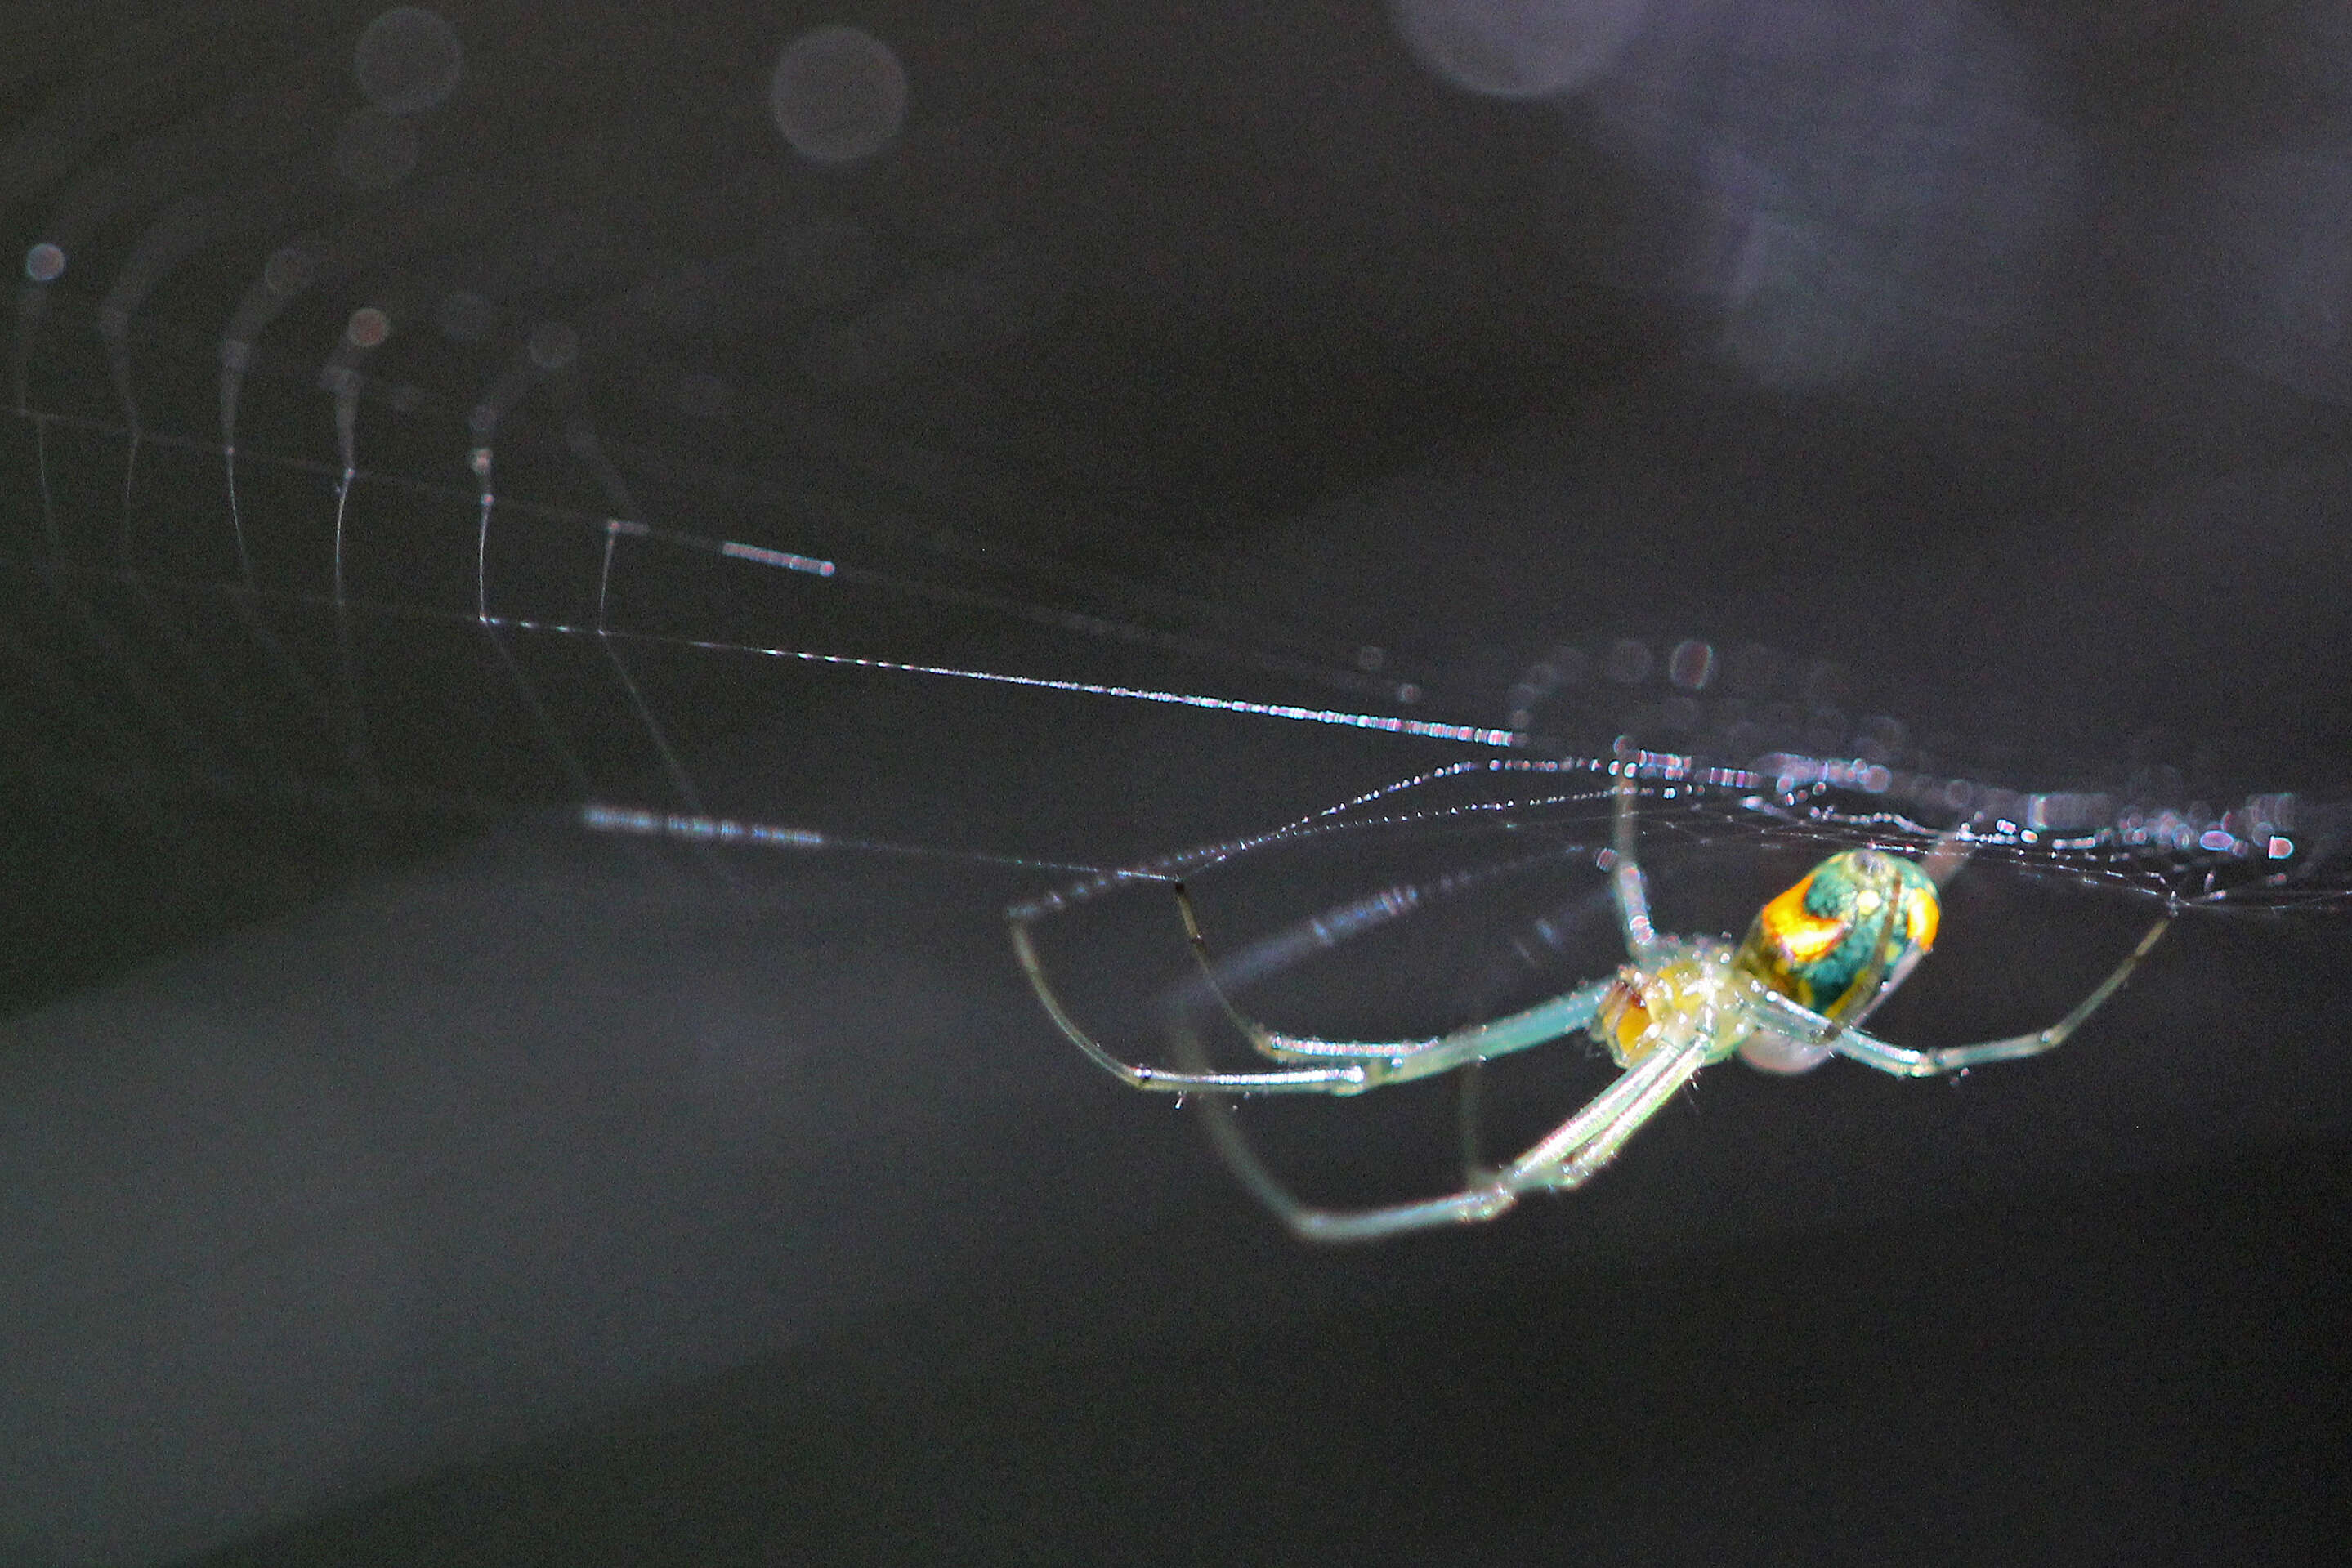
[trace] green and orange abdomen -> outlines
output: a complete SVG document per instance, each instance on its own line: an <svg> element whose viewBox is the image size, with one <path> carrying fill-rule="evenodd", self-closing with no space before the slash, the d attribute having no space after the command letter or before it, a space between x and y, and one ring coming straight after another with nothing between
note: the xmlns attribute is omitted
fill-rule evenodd
<svg viewBox="0 0 2352 1568"><path fill-rule="evenodd" d="M1916 862L1875 850L1855 850L1834 854L1759 911L1734 960L1742 969L1793 1001L1835 1021L1849 1021L1866 1009L1932 947L1939 924L1939 903L1934 884Z"/></svg>

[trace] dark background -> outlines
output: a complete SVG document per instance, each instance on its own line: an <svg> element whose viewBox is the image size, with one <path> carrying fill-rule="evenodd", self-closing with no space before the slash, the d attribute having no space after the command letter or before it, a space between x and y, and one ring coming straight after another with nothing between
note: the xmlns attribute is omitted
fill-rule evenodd
<svg viewBox="0 0 2352 1568"><path fill-rule="evenodd" d="M0 203L11 256L57 244L65 271L18 285L0 497L9 1002L0 1043L0 1556L11 1562L1719 1561L2330 1561L2344 1521L2345 949L2340 903L2291 919L2199 913L2067 1051L1947 1087L1832 1067L1799 1082L1711 1074L1588 1191L1477 1229L1342 1254L1296 1246L1228 1186L1181 1117L1118 1091L1049 1031L1003 949L999 910L1066 874L958 855L1103 865L1274 822L1464 753L1430 741L754 655L771 647L1503 726L1520 719L1590 751L1631 725L1674 743L1889 750L1904 768L2168 804L2350 796L2343 595L2352 510L2352 26L2326 5L456 5L369 36L369 6L17 5L0 19ZM1884 1017L1897 1039L1949 1041L2033 1027L2065 1009L2147 918L2128 896L1989 874L1954 883L1943 950ZM904 118L855 159L795 152L768 96L780 52L835 21L884 39L908 81ZM1444 1117L1404 1095L1270 1125L1323 1193L1410 1190L1443 1179ZM709 851L585 833L588 800L805 826L918 852ZM1667 925L1735 926L1777 869L1697 852L1657 864ZM1106 924L1056 931L1056 961L1108 1006L1174 971L1173 920L1158 950ZM1696 637L1725 659L1702 708L1676 709L1663 657ZM1433 952L1395 988L1445 1023L1476 1002ZM677 536L835 559L833 579L750 570ZM1528 1127L1588 1085L1572 1060L1523 1078ZM478 558L482 449L497 499Z"/></svg>

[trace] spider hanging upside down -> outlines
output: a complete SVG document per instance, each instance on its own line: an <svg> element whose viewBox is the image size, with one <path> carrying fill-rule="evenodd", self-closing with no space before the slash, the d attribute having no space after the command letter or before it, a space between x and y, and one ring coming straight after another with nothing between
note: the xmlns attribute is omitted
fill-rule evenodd
<svg viewBox="0 0 2352 1568"><path fill-rule="evenodd" d="M1212 992L1259 1053L1280 1066L1262 1071L1171 1071L1127 1062L1079 1027L1052 989L1028 929L1042 911L1034 907L1011 916L1014 950L1045 1010L1081 1051L1135 1089L1209 1096L1210 1132L1238 1178L1301 1239L1328 1241L1370 1239L1444 1224L1489 1219L1513 1207L1523 1192L1574 1188L1589 1179L1701 1069L1738 1054L1763 1071L1796 1074L1840 1054L1896 1076L1934 1076L2041 1053L2060 1044L2124 985L2171 924L2168 911L2110 974L2060 1021L2040 1032L1926 1051L1895 1045L1856 1028L1901 983L1932 946L1940 916L1937 881L1919 863L1874 848L1833 854L1760 910L1743 942L1655 933L1635 852L1634 783L1629 773L1617 786L1612 883L1629 962L1609 978L1593 981L1518 1013L1423 1039L1360 1043L1286 1034L1246 1018L1225 997L1182 883L1173 886L1193 952ZM1465 1186L1449 1196L1357 1210L1308 1207L1274 1179L1244 1140L1227 1097L1269 1092L1349 1093L1451 1071L1566 1036L1584 1028L1623 1071L1609 1087L1523 1154L1497 1167L1479 1161L1465 1133ZM1179 1032L1188 1061L1200 1061L1199 1041Z"/></svg>

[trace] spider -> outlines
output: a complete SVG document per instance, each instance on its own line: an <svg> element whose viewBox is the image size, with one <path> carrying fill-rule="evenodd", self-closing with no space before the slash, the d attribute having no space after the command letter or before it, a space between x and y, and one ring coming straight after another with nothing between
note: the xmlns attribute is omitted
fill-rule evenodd
<svg viewBox="0 0 2352 1568"><path fill-rule="evenodd" d="M1896 1076L1928 1077L2035 1055L2060 1045L2123 986L2172 923L2168 910L2105 979L2057 1023L2034 1033L1930 1051L1896 1046L1858 1028L1931 949L1940 917L1937 886L1961 858L1931 852L1927 865L1869 847L1834 853L1759 911L1744 939L1663 936L1654 929L1636 849L1635 784L1629 771L1617 783L1610 877L1628 962L1615 972L1521 1011L1430 1038L1370 1042L1327 1040L1276 1031L1240 1013L1220 984L1183 883L1173 885L1191 947L1212 992L1238 1029L1274 1069L1254 1071L1208 1071L1196 1037L1177 1031L1184 1071L1124 1061L1078 1025L1052 989L1029 930L1043 910L1034 905L1010 916L1014 952L1045 1012L1087 1057L1135 1089L1207 1097L1210 1134L1238 1178L1297 1236L1313 1241L1369 1240L1446 1224L1488 1220L1513 1207L1525 1192L1577 1188L1616 1156L1629 1138L1703 1069L1737 1054L1764 1071L1798 1074L1837 1054ZM1459 1070L1572 1034L1585 1029L1622 1071L1607 1088L1525 1152L1497 1166L1477 1158L1465 1105L1465 1186L1447 1196L1348 1211L1307 1206L1276 1181L1243 1138L1229 1099L1266 1092L1352 1093Z"/></svg>

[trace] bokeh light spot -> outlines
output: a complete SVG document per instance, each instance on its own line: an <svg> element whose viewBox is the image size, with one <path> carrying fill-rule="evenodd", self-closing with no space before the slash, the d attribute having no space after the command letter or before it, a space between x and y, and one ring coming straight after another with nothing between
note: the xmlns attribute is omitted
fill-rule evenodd
<svg viewBox="0 0 2352 1568"><path fill-rule="evenodd" d="M391 335L392 326L390 319L382 308L369 305L354 311L346 328L345 339L354 349L372 350L381 346Z"/></svg>
<svg viewBox="0 0 2352 1568"><path fill-rule="evenodd" d="M26 276L32 281L39 283L53 282L65 272L67 262L66 253L58 246L49 242L39 242L27 250L25 265Z"/></svg>
<svg viewBox="0 0 2352 1568"><path fill-rule="evenodd" d="M354 51L354 72L361 89L377 108L389 114L405 116L423 112L443 103L457 88L463 73L463 48L451 25L434 11L419 6L400 6L378 15L362 33Z"/></svg>
<svg viewBox="0 0 2352 1568"><path fill-rule="evenodd" d="M793 40L781 54L771 78L769 102L777 128L794 151L815 163L840 164L867 159L888 145L903 124L909 92L904 68L887 44L860 29L835 24L812 29Z"/></svg>
<svg viewBox="0 0 2352 1568"><path fill-rule="evenodd" d="M1630 232L1616 267L1628 287L1680 295L1720 328L1717 353L1763 386L1802 392L1874 384L1880 392L1976 374L1999 361L2053 283L2081 202L2088 144L2056 114L2049 65L1994 8L1944 5L1934 0L1739 0L1735 4L1654 5L1617 60L1585 89L1596 131L1672 198L1673 214Z"/></svg>
<svg viewBox="0 0 2352 1568"><path fill-rule="evenodd" d="M1677 643L1668 656L1668 676L1673 685L1683 691L1696 692L1706 689L1715 676L1716 656L1712 646L1703 640L1690 639Z"/></svg>

